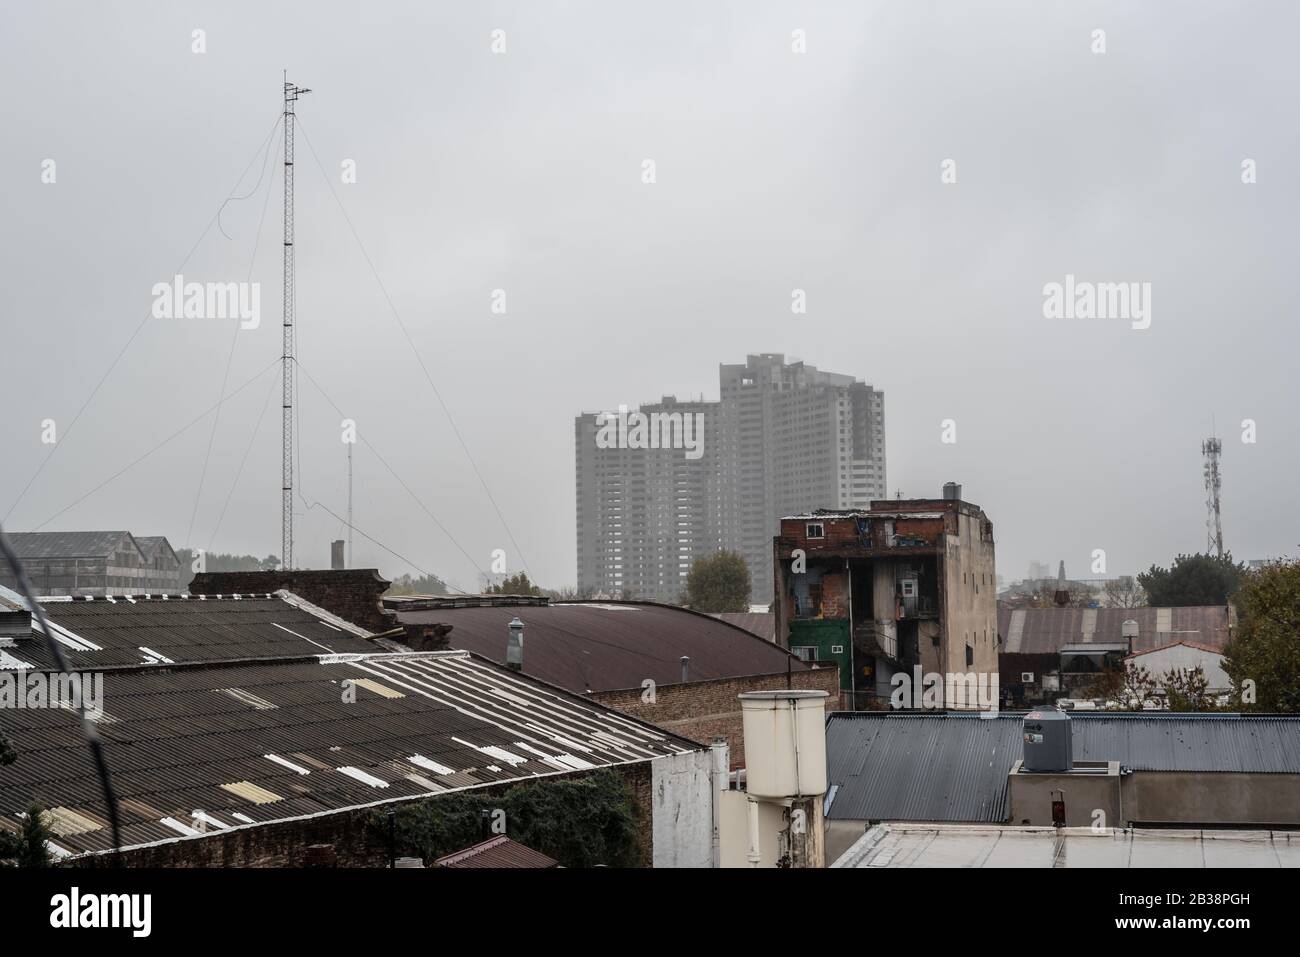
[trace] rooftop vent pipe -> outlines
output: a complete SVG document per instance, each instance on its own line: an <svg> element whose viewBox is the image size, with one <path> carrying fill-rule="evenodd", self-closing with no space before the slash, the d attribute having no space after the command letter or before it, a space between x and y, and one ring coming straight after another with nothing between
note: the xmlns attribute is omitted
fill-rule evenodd
<svg viewBox="0 0 1300 957"><path fill-rule="evenodd" d="M524 624L516 615L508 625L508 635L506 655L506 667L516 671L522 671L523 665L524 641Z"/></svg>
<svg viewBox="0 0 1300 957"><path fill-rule="evenodd" d="M681 682L685 683L689 682L689 666L690 660L689 656L681 656L680 660L681 676Z"/></svg>

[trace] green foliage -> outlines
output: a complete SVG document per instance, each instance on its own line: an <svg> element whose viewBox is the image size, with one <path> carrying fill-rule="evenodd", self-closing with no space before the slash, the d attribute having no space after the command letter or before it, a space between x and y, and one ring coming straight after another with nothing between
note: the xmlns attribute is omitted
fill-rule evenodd
<svg viewBox="0 0 1300 957"><path fill-rule="evenodd" d="M1234 684L1234 706L1241 710L1280 713L1300 713L1300 562L1275 562L1245 575L1234 602L1238 613L1238 626L1225 651L1224 667Z"/></svg>
<svg viewBox="0 0 1300 957"><path fill-rule="evenodd" d="M484 813L504 812L505 833L514 840L554 858L564 867L638 866L642 863L636 828L637 818L630 793L621 778L609 771L601 771L582 778L534 781L515 785L499 796L462 792L395 809L396 855L421 857L430 865L434 859L473 845L493 835L484 829ZM386 812L374 812L370 819L372 838L376 844L386 845L389 836Z"/></svg>
<svg viewBox="0 0 1300 957"><path fill-rule="evenodd" d="M0 831L0 867L40 868L49 867L52 861L46 842L53 836L47 824L45 810L35 803L27 808L21 831L16 834L6 831Z"/></svg>
<svg viewBox="0 0 1300 957"><path fill-rule="evenodd" d="M686 591L682 597L682 603L694 610L707 613L748 612L751 583L751 576L744 558L737 552L723 549L711 556L696 559L688 575Z"/></svg>
<svg viewBox="0 0 1300 957"><path fill-rule="evenodd" d="M543 589L531 583L526 573L521 572L516 575L505 579L499 584L491 586L487 590L486 594L495 594L529 596L535 596L540 597L544 595Z"/></svg>
<svg viewBox="0 0 1300 957"><path fill-rule="evenodd" d="M1220 557L1208 555L1178 555L1169 569L1152 565L1149 571L1138 575L1137 581L1147 595L1149 605L1155 607L1171 607L1225 604L1236 591L1246 568L1233 562L1230 552Z"/></svg>
<svg viewBox="0 0 1300 957"><path fill-rule="evenodd" d="M448 591L446 583L436 575L428 574L415 578L408 574L404 574L394 580L385 594L392 595L447 595Z"/></svg>
<svg viewBox="0 0 1300 957"><path fill-rule="evenodd" d="M204 552L204 571L213 572L258 571L274 570L280 566L280 560L277 556L269 555L263 559L259 559L252 555L240 555L211 552ZM182 579L188 581L193 572L193 563L196 553L188 548L176 548L175 552L179 561L182 573Z"/></svg>
<svg viewBox="0 0 1300 957"><path fill-rule="evenodd" d="M13 763L16 759L16 754L6 736L0 730L0 767Z"/></svg>

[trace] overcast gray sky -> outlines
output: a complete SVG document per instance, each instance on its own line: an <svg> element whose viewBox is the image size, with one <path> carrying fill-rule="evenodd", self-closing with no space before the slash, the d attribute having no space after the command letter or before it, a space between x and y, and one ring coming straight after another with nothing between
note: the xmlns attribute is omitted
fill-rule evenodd
<svg viewBox="0 0 1300 957"><path fill-rule="evenodd" d="M196 512L210 417L76 505L68 506L216 403L234 337L229 389L260 373L280 354L280 168L253 258L268 181L257 184L261 145L280 112L281 71L314 91L299 103L297 211L299 354L305 367L471 557L467 559L365 446L356 448L355 524L392 550L468 589L497 547L521 564L366 262L371 259L514 534L533 579L554 587L575 580L573 415L674 394L717 398L717 364L779 351L885 390L889 486L918 497L956 480L996 523L999 574L1020 578L1032 559L1061 560L1081 578L1100 547L1115 575L1206 547L1200 445L1215 420L1223 440L1224 543L1242 560L1296 553L1300 533L1290 500L1300 465L1296 404L1298 7L1287 2L526 3L5 3L0 41L0 354L4 355L0 512L7 511L45 455L42 420L56 421L58 449L7 522L9 530L121 528L222 551L280 553L277 373L268 372L224 405ZM236 334L232 321L149 319L75 425L70 422L150 310L152 284L168 280L201 234L186 279L262 282L262 325ZM341 516L347 483L338 414L302 379L300 489ZM1044 319L1043 286L1071 274L1093 282L1151 282L1151 328L1120 320ZM341 522L299 502L297 562L324 566ZM355 558L393 575L414 570L358 535ZM306 133L363 243L363 256L302 135ZM220 226L203 230L251 161ZM238 484L235 476L263 407L267 410ZM790 313L794 288L807 290L808 314ZM492 289L507 290L507 314L490 312ZM956 419L957 443L941 443L941 421ZM642 160L655 160L657 182L642 183ZM944 160L956 161L957 183L940 181ZM1257 183L1242 183L1244 159L1256 161ZM1246 418L1256 420L1257 442L1240 441ZM792 52L793 30L805 30L806 54ZM356 183L340 181L344 161L356 161ZM504 30L506 53L492 53L492 31Z"/></svg>

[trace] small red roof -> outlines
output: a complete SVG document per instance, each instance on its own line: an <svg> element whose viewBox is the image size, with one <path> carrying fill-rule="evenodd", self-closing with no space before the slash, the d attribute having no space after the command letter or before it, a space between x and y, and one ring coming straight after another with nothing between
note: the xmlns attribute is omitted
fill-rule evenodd
<svg viewBox="0 0 1300 957"><path fill-rule="evenodd" d="M503 835L499 835L457 852L439 858L434 862L436 867L493 869L498 868L554 868L558 866L557 861Z"/></svg>

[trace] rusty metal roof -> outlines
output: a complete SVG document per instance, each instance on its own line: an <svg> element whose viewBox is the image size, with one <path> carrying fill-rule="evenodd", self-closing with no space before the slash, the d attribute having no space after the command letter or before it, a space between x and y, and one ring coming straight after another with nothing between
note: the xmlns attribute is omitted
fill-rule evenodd
<svg viewBox="0 0 1300 957"><path fill-rule="evenodd" d="M210 597L184 596L122 597L65 600L39 599L71 668L81 670L138 665L142 663L212 661L308 656L332 653L369 653L377 650L364 631L285 593L270 595ZM7 657L34 669L54 668L54 662L44 639L33 622L33 635L4 646ZM27 607L15 594L15 607Z"/></svg>
<svg viewBox="0 0 1300 957"><path fill-rule="evenodd" d="M496 662L505 661L508 623L517 615L524 623L524 672L577 693L638 688L646 678L663 685L681 682L681 656L689 656L689 677L691 681L806 670L808 666L776 644L712 616L666 605L632 602L563 602L551 604L462 607L408 610L402 602L393 605L402 624L451 624L450 647L471 651Z"/></svg>
<svg viewBox="0 0 1300 957"><path fill-rule="evenodd" d="M960 713L906 714L840 712L829 715L827 723L828 781L837 788L827 816L832 819L969 823L1006 822L1009 813L1007 775L1022 755L1022 712L1003 712L991 717ZM1071 715L1074 761L1114 760L1136 771L1271 774L1300 774L1300 717L1261 715L1165 713L1082 713Z"/></svg>
<svg viewBox="0 0 1300 957"><path fill-rule="evenodd" d="M123 848L195 838L207 831L232 829L428 797L441 793L641 761L700 749L700 745L459 651L421 653L324 656L316 660L219 665L153 666L106 672L103 677L104 719L97 723L121 807ZM108 815L74 712L55 708L2 708L0 726L17 751L18 761L0 769L0 827L13 829L34 798L56 812L54 842L60 855L109 850Z"/></svg>
<svg viewBox="0 0 1300 957"><path fill-rule="evenodd" d="M467 869L531 868L553 868L558 866L558 861L511 839L505 835L499 835L463 850L439 858L434 862L437 867Z"/></svg>
<svg viewBox="0 0 1300 957"><path fill-rule="evenodd" d="M1004 643L1001 650L1008 653L1031 654L1056 654L1066 645L1088 641L1103 642L1122 642L1122 623L1130 618L1138 622L1139 634L1132 651L1139 652L1179 640L1191 641L1222 652L1230 636L1228 606L1197 606L1166 608L1083 608L1079 607L1012 609L998 605L998 631Z"/></svg>

